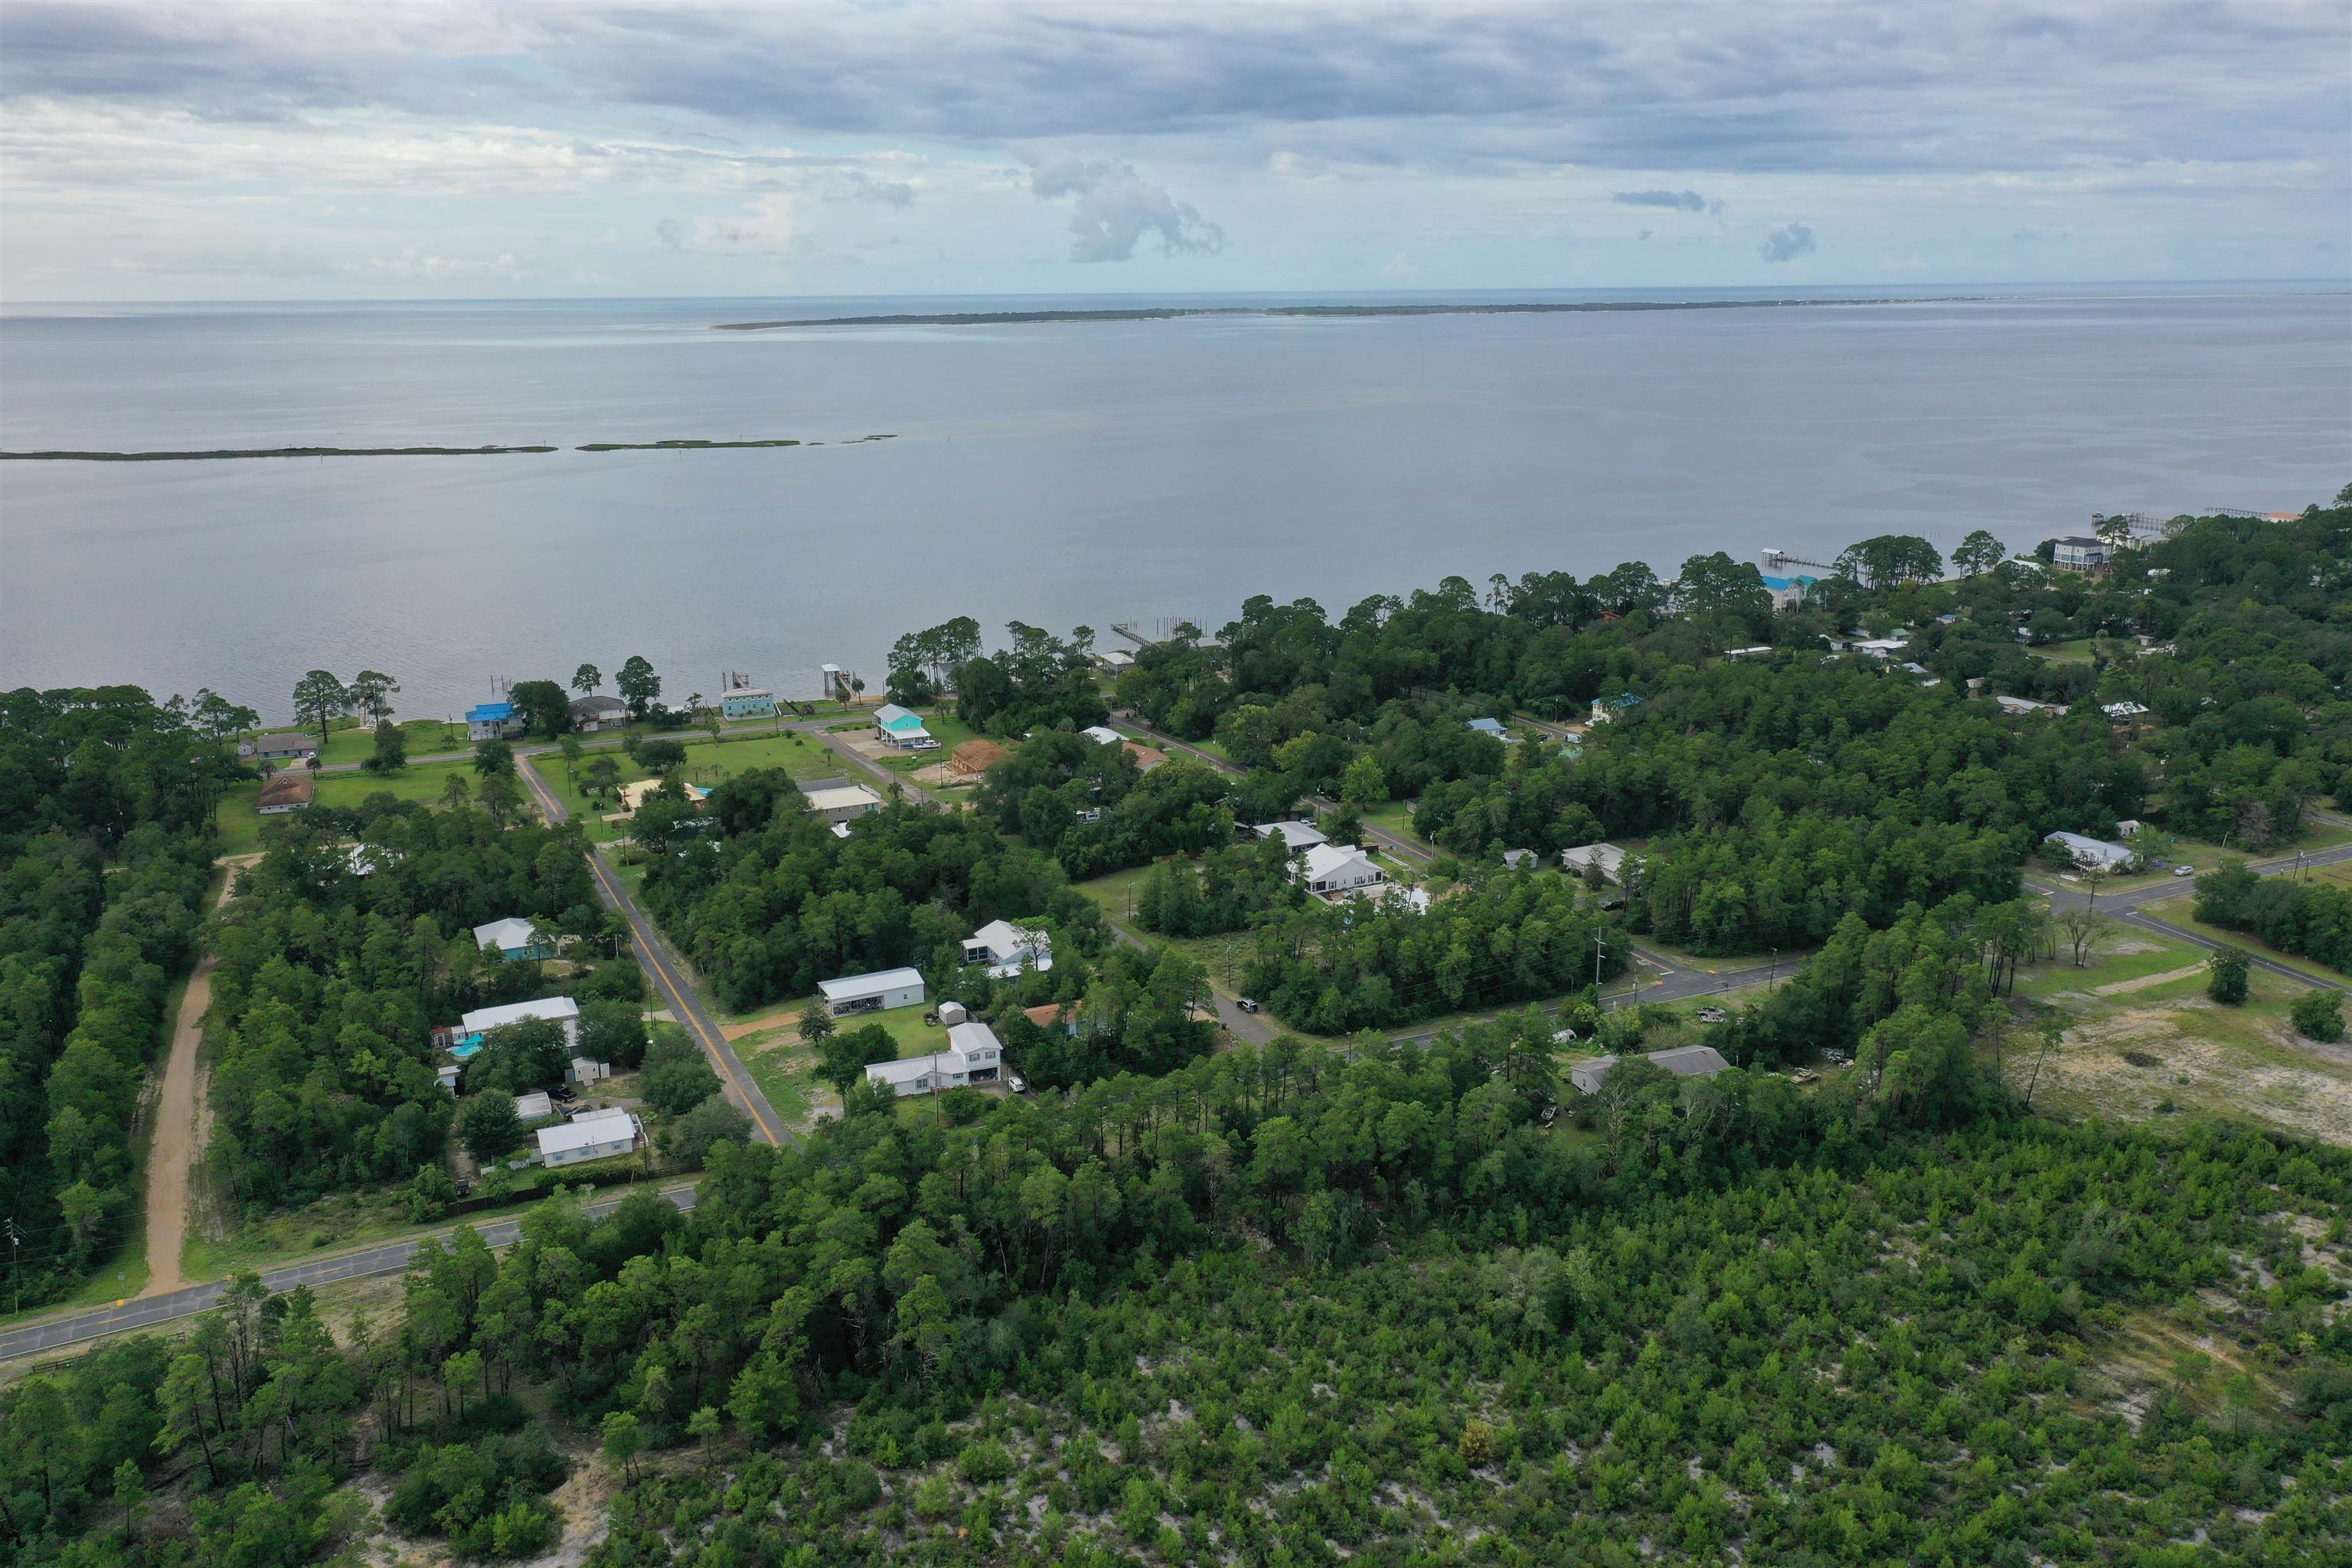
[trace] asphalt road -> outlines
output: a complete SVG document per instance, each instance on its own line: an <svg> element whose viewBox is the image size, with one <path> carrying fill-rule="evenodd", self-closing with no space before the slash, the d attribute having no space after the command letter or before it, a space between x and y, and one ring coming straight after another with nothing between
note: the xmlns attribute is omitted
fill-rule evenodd
<svg viewBox="0 0 2352 1568"><path fill-rule="evenodd" d="M0 1333L0 1361L13 1359L121 1331L152 1327L205 1310L216 1303L228 1288L228 1281L215 1281L157 1296L121 1300L109 1307L50 1318ZM262 1282L274 1292L310 1285L399 1273L423 1246L442 1244L456 1227L426 1236L371 1248L315 1258L261 1274ZM519 1217L486 1221L474 1228L494 1247L510 1245L520 1232ZM693 1184L665 1189L661 1194L682 1209L692 1208L696 1196ZM611 1213L625 1198L610 1198L589 1205L586 1211L594 1217Z"/></svg>
<svg viewBox="0 0 2352 1568"><path fill-rule="evenodd" d="M622 913L631 927L635 954L677 1020L702 1047L717 1069L728 1098L747 1112L762 1139L772 1145L798 1143L719 1027L624 882L592 847L588 858L603 902ZM570 814L532 767L517 769L551 822L562 823Z"/></svg>

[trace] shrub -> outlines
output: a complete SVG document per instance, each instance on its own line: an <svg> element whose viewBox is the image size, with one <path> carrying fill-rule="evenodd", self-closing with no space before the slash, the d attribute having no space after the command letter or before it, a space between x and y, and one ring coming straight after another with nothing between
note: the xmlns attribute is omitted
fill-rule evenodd
<svg viewBox="0 0 2352 1568"><path fill-rule="evenodd" d="M2332 1044L2344 1037L2343 993L2331 989L2314 989L2298 997L2291 1006L2291 1018L2297 1031L2314 1041Z"/></svg>

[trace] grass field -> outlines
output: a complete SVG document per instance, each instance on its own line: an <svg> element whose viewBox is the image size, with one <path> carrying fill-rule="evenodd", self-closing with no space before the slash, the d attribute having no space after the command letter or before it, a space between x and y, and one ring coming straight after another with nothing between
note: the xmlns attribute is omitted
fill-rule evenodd
<svg viewBox="0 0 2352 1568"><path fill-rule="evenodd" d="M2318 979L2341 985L2347 977L2321 964L2273 949L2249 934L2202 923L2193 918L2193 897L2185 894L2180 897L2159 900L2142 906L2139 911L2213 941L2231 944Z"/></svg>
<svg viewBox="0 0 2352 1568"><path fill-rule="evenodd" d="M808 1076L814 1055L800 1040L795 1029L788 1027L744 1037L734 1045L758 1088L786 1123L795 1128L806 1127L818 1109L837 1110L838 1103L830 1088Z"/></svg>
<svg viewBox="0 0 2352 1568"><path fill-rule="evenodd" d="M707 738L686 743L685 777L707 788L732 776L761 768L782 768L796 780L849 775L850 766L818 742L798 734L762 732L715 741ZM602 803L570 782L567 765L559 754L550 753L532 756L528 762L554 795L583 825L592 839L606 841L626 837L626 825L602 822L605 811L618 809L618 800ZM591 754L578 768L583 777L596 754L610 755L619 766L621 782L625 784L652 775L621 751Z"/></svg>
<svg viewBox="0 0 2352 1568"><path fill-rule="evenodd" d="M387 792L401 800L437 802L450 776L464 776L470 786L479 782L468 761L415 765L385 776L362 772L317 774L315 804L352 809L372 795ZM251 780L226 790L217 806L215 819L219 835L217 853L224 856L250 853L262 847L264 829L276 819L257 816L254 806L262 784Z"/></svg>

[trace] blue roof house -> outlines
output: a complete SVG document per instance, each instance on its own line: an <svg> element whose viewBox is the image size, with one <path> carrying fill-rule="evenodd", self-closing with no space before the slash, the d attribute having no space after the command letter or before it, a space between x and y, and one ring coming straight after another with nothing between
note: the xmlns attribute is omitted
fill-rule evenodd
<svg viewBox="0 0 2352 1568"><path fill-rule="evenodd" d="M1810 575L1780 576L1765 574L1760 579L1770 595L1775 610L1789 608L1802 603L1809 590L1818 583L1819 578Z"/></svg>
<svg viewBox="0 0 2352 1568"><path fill-rule="evenodd" d="M469 740L477 742L520 734L524 727L522 720L510 701L498 701L480 704L468 710L467 717Z"/></svg>
<svg viewBox="0 0 2352 1568"><path fill-rule="evenodd" d="M1480 717L1468 721L1465 727L1474 731L1501 739L1507 738L1507 732L1503 723L1491 717Z"/></svg>

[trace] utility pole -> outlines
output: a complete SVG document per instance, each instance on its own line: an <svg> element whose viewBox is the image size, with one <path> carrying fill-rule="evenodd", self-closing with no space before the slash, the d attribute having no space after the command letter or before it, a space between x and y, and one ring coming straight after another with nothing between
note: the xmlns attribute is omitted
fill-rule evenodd
<svg viewBox="0 0 2352 1568"><path fill-rule="evenodd" d="M1594 985L1597 993L1601 982L1601 972L1603 959L1605 934L1596 931L1595 942L1596 952Z"/></svg>
<svg viewBox="0 0 2352 1568"><path fill-rule="evenodd" d="M15 1291L15 1311L21 1314L21 1292L22 1289L21 1268L19 1260L22 1238L11 1216L5 1220L6 1234L11 1246L11 1270Z"/></svg>

